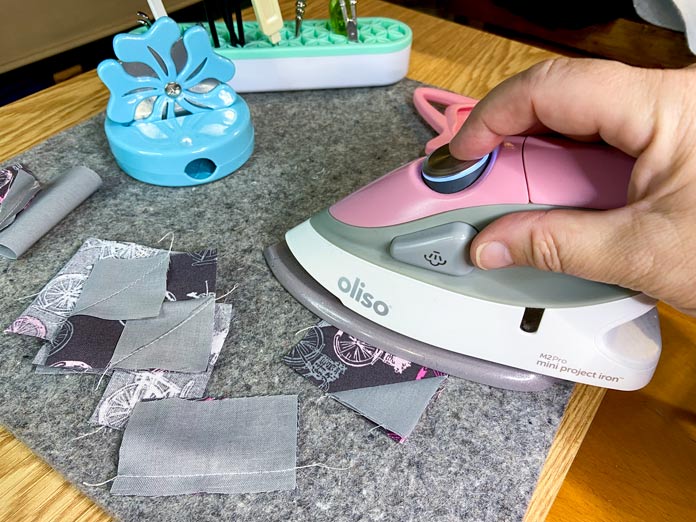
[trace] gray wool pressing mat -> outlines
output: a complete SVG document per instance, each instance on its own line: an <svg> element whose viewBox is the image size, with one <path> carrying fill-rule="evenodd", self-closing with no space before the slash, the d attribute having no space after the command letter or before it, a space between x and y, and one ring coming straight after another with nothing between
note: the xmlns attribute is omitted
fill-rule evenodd
<svg viewBox="0 0 696 522"><path fill-rule="evenodd" d="M103 130L103 114L55 136L11 161L24 161L43 182L74 165L86 165L102 175L105 185L16 262L0 260L0 326L4 329L32 300L19 298L36 293L59 270L88 237L155 245L166 233L174 234L174 249L186 252L214 246L219 252L218 295L240 285L226 300L236 308L231 330L209 384L209 397L244 397L285 394L299 394L298 466L318 462L335 467L351 467L343 471L314 468L297 470L297 488L292 491L236 495L203 494L155 498L110 496L109 485L88 488L81 483L103 481L115 475L122 432L107 430L75 440L96 427L87 423L103 392L106 381L96 390L97 376L37 375L30 364L41 343L37 339L5 334L1 337L0 378L0 422L46 461L117 518L126 521L235 521L521 520L573 388L568 382L538 393L509 392L451 377L438 399L431 403L411 437L403 445L372 429L373 424L331 399L284 364L281 358L299 338L295 333L318 320L298 303L275 280L262 257L263 248L280 240L288 229L374 179L422 154L424 145L435 134L416 113L411 100L417 82L408 80L382 88L242 95L250 106L256 133L255 152L238 172L212 184L176 189L146 185L121 173L110 153Z"/></svg>

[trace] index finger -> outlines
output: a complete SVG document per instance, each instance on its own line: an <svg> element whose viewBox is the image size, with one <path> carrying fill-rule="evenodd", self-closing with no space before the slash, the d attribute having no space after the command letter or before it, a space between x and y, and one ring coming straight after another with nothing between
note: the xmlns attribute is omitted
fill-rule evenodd
<svg viewBox="0 0 696 522"><path fill-rule="evenodd" d="M544 129L575 137L599 136L606 142L635 157L647 146L652 136L653 124L650 118L655 101L656 72L635 68L615 62L585 59L557 59L540 63L498 85L476 106L450 144L450 152L459 159L473 159L481 157L495 148L507 136L528 133Z"/></svg>

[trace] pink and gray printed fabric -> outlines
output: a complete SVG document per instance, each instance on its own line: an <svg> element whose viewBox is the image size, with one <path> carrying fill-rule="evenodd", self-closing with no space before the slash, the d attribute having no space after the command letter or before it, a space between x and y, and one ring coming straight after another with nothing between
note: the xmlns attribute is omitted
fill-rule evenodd
<svg viewBox="0 0 696 522"><path fill-rule="evenodd" d="M88 239L57 275L45 286L22 314L7 328L6 332L37 337L47 341L38 352L33 362L38 374L79 373L111 374L112 378L90 421L116 430L123 428L133 407L141 400L171 397L190 398L202 397L229 330L233 313L231 305L216 303L217 253L213 248L190 253L171 252L130 243Z"/></svg>
<svg viewBox="0 0 696 522"><path fill-rule="evenodd" d="M402 443L410 435L427 406L443 385L447 377L442 373L410 362L368 344L332 326L323 320L308 330L305 335L283 359L286 364L336 400L377 424L394 440Z"/></svg>
<svg viewBox="0 0 696 522"><path fill-rule="evenodd" d="M15 260L20 257L55 226L101 186L102 180L98 174L85 166L74 167L49 180L43 186L25 164L17 163L0 169L0 257Z"/></svg>
<svg viewBox="0 0 696 522"><path fill-rule="evenodd" d="M25 166L21 164L14 164L0 169L0 231L13 223L17 215L24 210L41 188L39 183L35 178L32 172Z"/></svg>

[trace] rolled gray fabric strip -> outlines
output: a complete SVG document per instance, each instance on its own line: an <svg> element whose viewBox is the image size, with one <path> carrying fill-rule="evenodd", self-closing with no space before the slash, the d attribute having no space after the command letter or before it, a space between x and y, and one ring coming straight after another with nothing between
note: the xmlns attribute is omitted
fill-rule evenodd
<svg viewBox="0 0 696 522"><path fill-rule="evenodd" d="M37 241L100 187L103 182L98 174L86 167L80 166L72 169L54 179L37 194L29 207L18 215L12 224L0 232L0 256L15 260L24 253Z"/></svg>

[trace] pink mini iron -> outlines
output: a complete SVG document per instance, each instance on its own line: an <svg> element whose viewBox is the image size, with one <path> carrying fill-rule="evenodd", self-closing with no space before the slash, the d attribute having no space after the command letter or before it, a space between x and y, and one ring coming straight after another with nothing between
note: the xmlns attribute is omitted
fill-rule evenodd
<svg viewBox="0 0 696 522"><path fill-rule="evenodd" d="M431 88L418 88L414 94L414 105L426 121L440 134L426 145L427 157L410 162L375 181L287 232L285 241L266 250L266 259L277 278L295 298L329 323L389 353L470 380L508 389L531 391L548 388L557 378L623 390L635 390L647 384L653 375L662 347L655 301L644 295L619 287L524 267L485 271L474 268L469 256L470 241L483 227L504 214L532 209L567 208L608 209L624 206L634 159L604 144L582 144L558 137L509 136L497 149L478 161L460 162L449 155L448 144L477 101ZM432 104L447 106L442 114Z"/></svg>

